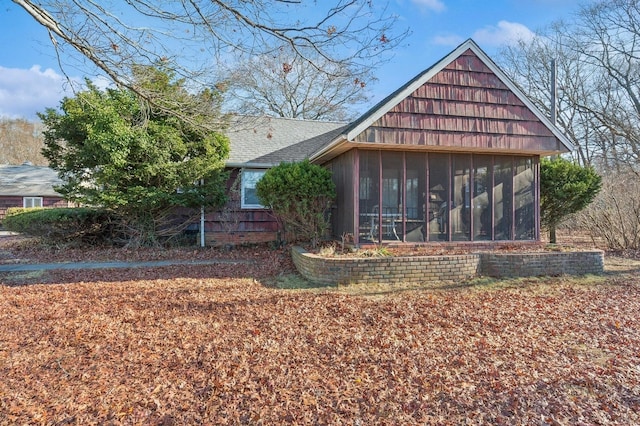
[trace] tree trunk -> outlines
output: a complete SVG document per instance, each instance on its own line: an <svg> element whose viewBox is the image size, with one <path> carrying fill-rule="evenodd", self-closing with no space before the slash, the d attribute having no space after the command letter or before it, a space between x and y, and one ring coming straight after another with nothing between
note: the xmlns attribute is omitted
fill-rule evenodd
<svg viewBox="0 0 640 426"><path fill-rule="evenodd" d="M549 230L549 242L552 244L556 244L556 229L555 225L550 225Z"/></svg>

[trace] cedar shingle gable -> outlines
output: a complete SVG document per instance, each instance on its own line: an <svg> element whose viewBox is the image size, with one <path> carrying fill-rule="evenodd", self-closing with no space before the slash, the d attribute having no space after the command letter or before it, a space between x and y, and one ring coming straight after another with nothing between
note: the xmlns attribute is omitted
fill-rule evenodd
<svg viewBox="0 0 640 426"><path fill-rule="evenodd" d="M573 144L477 45L470 38L432 66L416 76L376 105L348 126L341 137L336 139L312 155L311 160L321 164L354 147L363 147L400 150L455 151L532 155L552 155L572 151Z"/></svg>
<svg viewBox="0 0 640 426"><path fill-rule="evenodd" d="M471 49L468 49L378 119L369 127L354 138L354 142L390 145L424 146L439 149L486 151L502 150L511 152L518 151L553 151L559 149L558 140L547 126L523 102Z"/></svg>

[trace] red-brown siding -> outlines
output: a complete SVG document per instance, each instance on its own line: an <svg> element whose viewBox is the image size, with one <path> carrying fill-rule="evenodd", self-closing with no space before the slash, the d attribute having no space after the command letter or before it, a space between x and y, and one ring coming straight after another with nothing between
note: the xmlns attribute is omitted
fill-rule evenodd
<svg viewBox="0 0 640 426"><path fill-rule="evenodd" d="M7 209L15 207L22 208L23 206L23 196L0 196L0 222L5 218ZM59 197L43 197L43 207L69 207L70 205L68 202Z"/></svg>
<svg viewBox="0 0 640 426"><path fill-rule="evenodd" d="M356 137L354 141L390 145L424 146L438 149L504 151L551 151L559 149L559 141L546 126L471 50L467 50Z"/></svg>
<svg viewBox="0 0 640 426"><path fill-rule="evenodd" d="M240 178L238 169L233 169L227 184L227 193L229 200L222 208L217 211L206 214L205 219L205 241L207 245L219 246L229 244L233 245L240 244L250 244L276 241L278 237L279 225L268 209L242 209L240 199Z"/></svg>

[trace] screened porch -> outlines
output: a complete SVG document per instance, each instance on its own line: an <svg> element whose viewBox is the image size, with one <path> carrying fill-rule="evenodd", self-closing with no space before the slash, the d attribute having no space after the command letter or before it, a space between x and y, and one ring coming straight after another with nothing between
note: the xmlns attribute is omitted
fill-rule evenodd
<svg viewBox="0 0 640 426"><path fill-rule="evenodd" d="M338 193L336 207L332 213L333 232L336 236L353 234L355 244L402 242L418 243L423 242L531 240L538 240L538 158L533 156L497 155L483 154L371 150L354 149L333 160L331 166Z"/></svg>

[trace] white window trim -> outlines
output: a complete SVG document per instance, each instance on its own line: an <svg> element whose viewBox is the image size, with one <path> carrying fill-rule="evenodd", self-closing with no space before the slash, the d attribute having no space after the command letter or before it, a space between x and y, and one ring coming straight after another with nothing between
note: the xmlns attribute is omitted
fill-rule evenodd
<svg viewBox="0 0 640 426"><path fill-rule="evenodd" d="M27 200L31 200L32 207L38 208L42 208L43 206L43 197L23 197L23 206L24 208L28 208L27 205ZM33 205L35 204L34 201L37 200L38 200L39 205L37 206Z"/></svg>
<svg viewBox="0 0 640 426"><path fill-rule="evenodd" d="M241 180L241 209L265 209L268 208L260 204L249 204L245 203L245 185L244 176L245 172L257 172L266 173L267 169L242 169L240 178Z"/></svg>

